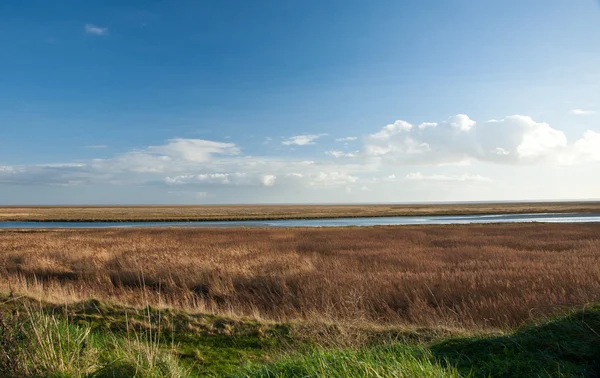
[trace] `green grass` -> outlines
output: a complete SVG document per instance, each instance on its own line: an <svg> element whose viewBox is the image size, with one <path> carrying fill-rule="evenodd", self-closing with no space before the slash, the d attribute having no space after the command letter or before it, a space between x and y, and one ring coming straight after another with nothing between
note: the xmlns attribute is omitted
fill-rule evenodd
<svg viewBox="0 0 600 378"><path fill-rule="evenodd" d="M260 366L250 366L231 376L237 378L249 378L320 377L340 378L351 377L446 377L462 377L456 369L436 363L430 351L426 347L396 344L394 345L378 346L366 349L352 350L321 350L317 349L295 357L285 358L277 362Z"/></svg>
<svg viewBox="0 0 600 378"><path fill-rule="evenodd" d="M463 373L472 372L475 376L520 377L600 377L600 306L596 305L541 324L525 326L516 332L500 337L453 338L431 346L432 353L440 362L448 361L448 365L455 366Z"/></svg>
<svg viewBox="0 0 600 378"><path fill-rule="evenodd" d="M148 307L142 310L91 300L67 307L59 306L49 309L52 314L62 314L72 323L89 327L98 332L120 335L126 337L132 334L153 334L153 338L162 345L174 349L175 354L184 366L189 367L193 376L213 376L233 371L245 361L260 361L268 352L289 339L290 327L279 324L267 324L249 320L235 320L212 315L187 313L183 311L168 309L159 309Z"/></svg>
<svg viewBox="0 0 600 378"><path fill-rule="evenodd" d="M596 305L540 324L527 325L516 331L500 336L452 337L425 343L412 343L406 340L387 345L351 350L331 350L315 349L308 352L289 355L274 363L250 366L232 377L261 377L268 378L291 377L476 377L600 377L600 306Z"/></svg>
<svg viewBox="0 0 600 378"><path fill-rule="evenodd" d="M25 314L3 315L0 327L0 343L2 347L0 354L0 376L8 378L27 377L87 377L91 378L126 377L145 377L149 378L172 377L191 377L190 371L181 364L176 355L147 334L131 334L126 337L114 333L93 331L89 326L73 325L66 320L41 312L30 311Z"/></svg>
<svg viewBox="0 0 600 378"><path fill-rule="evenodd" d="M600 377L600 306L593 306L543 323L526 325L518 330L500 335L481 335L469 337L448 336L441 332L376 331L367 329L355 348L332 347L336 342L327 343L322 334L336 338L335 326L321 326L325 332L320 332L317 327L308 333L308 324L270 324L249 320L237 320L173 310L136 309L95 301L88 301L68 306L53 306L22 298L1 302L2 321L0 325L0 377L182 377L267 377L271 378L290 377Z"/></svg>

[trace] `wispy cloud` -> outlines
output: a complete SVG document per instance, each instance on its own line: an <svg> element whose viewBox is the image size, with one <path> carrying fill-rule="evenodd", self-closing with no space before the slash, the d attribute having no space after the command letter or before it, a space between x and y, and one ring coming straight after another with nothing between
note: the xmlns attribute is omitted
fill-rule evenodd
<svg viewBox="0 0 600 378"><path fill-rule="evenodd" d="M281 143L284 145L296 145L300 146L314 144L316 143L314 141L323 136L327 135L328 134L311 134L307 135L299 135L291 137Z"/></svg>
<svg viewBox="0 0 600 378"><path fill-rule="evenodd" d="M85 32L88 34L100 36L104 36L108 34L108 28L106 27L100 27L93 24L86 24L85 27Z"/></svg>
<svg viewBox="0 0 600 378"><path fill-rule="evenodd" d="M359 151L354 152L349 152L333 150L329 150L331 151L326 151L325 154L332 156L336 158L347 157L356 157Z"/></svg>
<svg viewBox="0 0 600 378"><path fill-rule="evenodd" d="M595 114L596 112L595 110L583 109L572 109L570 112L571 114L576 115L588 115Z"/></svg>
<svg viewBox="0 0 600 378"><path fill-rule="evenodd" d="M424 181L447 182L490 182L493 181L489 178L478 174L474 175L473 174L451 175L436 174L428 175L424 175L419 172L414 173L410 173L405 176L406 180L417 181Z"/></svg>
<svg viewBox="0 0 600 378"><path fill-rule="evenodd" d="M349 137L336 138L335 141L340 142L354 141L358 139L357 137L353 136L347 136Z"/></svg>
<svg viewBox="0 0 600 378"><path fill-rule="evenodd" d="M84 146L84 148L91 149L101 149L108 148L108 146L106 145L88 145Z"/></svg>

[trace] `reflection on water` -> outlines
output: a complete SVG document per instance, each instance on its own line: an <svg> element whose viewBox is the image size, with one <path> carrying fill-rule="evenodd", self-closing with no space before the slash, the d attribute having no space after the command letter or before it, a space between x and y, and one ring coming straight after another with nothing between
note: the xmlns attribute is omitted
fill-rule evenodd
<svg viewBox="0 0 600 378"><path fill-rule="evenodd" d="M600 222L600 213L566 213L562 214L548 213L541 214L516 214L482 215L438 216L410 216L388 217L352 218L306 219L296 220L250 221L222 221L200 222L0 222L0 228L96 228L119 227L333 227L356 226L399 225L438 224L500 223L529 222L547 222L560 223L583 222Z"/></svg>

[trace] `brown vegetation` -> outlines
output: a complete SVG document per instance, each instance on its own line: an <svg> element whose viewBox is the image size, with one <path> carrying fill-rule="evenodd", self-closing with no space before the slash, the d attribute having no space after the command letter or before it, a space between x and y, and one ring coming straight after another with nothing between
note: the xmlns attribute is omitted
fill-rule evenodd
<svg viewBox="0 0 600 378"><path fill-rule="evenodd" d="M600 202L554 202L552 203L517 203L455 204L421 204L351 205L240 205L218 206L92 206L80 207L76 206L60 207L47 206L27 207L0 207L0 221L197 221L220 220L257 220L359 217L402 216L413 215L499 214L512 213L546 213L591 212L600 213Z"/></svg>
<svg viewBox="0 0 600 378"><path fill-rule="evenodd" d="M491 328L517 325L526 320L552 314L563 309L600 300L600 224L491 224L487 225L420 226L308 229L140 229L13 231L0 231L0 289L60 302L79 300L93 297L137 305L150 303L221 314L250 316L277 320L290 319L428 326Z"/></svg>

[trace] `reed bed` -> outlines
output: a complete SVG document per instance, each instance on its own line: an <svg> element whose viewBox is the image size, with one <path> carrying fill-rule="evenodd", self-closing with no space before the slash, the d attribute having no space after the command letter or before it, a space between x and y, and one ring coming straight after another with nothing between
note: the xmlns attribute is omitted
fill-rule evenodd
<svg viewBox="0 0 600 378"><path fill-rule="evenodd" d="M600 224L490 224L478 225L325 228L255 229L112 229L25 231L0 231L0 290L41 298L54 302L70 302L92 298L139 306L149 304L224 315L281 321L300 319L306 321L483 329L514 327L526 321L554 315L566 309L600 301Z"/></svg>

